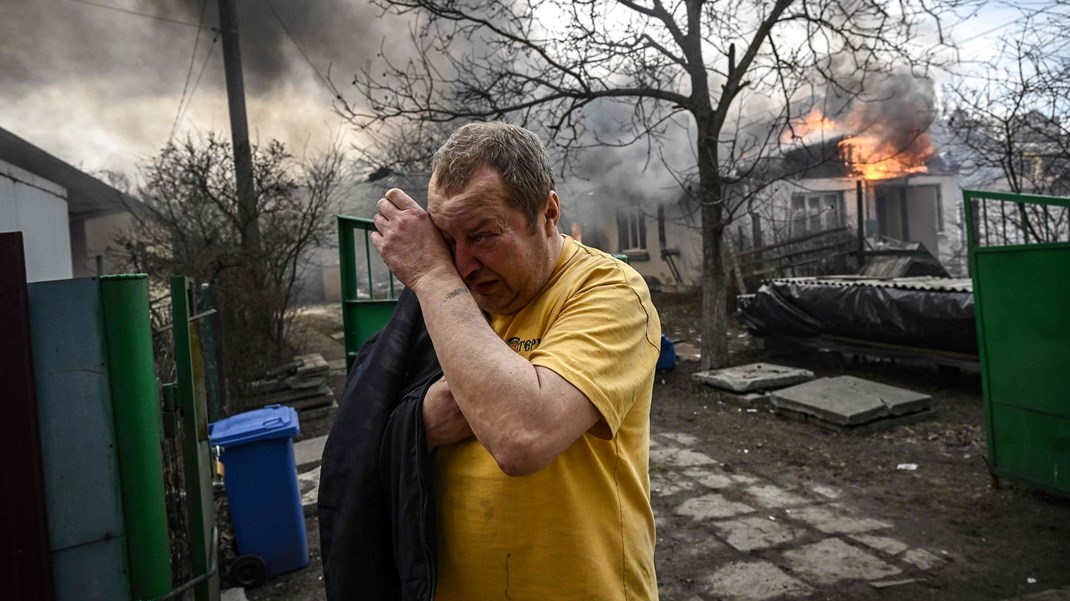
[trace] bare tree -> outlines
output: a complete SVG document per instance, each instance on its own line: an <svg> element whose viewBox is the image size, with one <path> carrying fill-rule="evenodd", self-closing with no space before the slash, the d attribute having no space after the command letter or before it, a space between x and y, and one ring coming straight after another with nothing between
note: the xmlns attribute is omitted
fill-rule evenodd
<svg viewBox="0 0 1070 601"><path fill-rule="evenodd" d="M644 141L656 155L671 129L681 127L691 137L694 164L680 181L694 181L690 191L700 206L703 243L702 307L702 368L721 366L727 362L725 262L721 251L731 213L723 198L723 187L737 177L742 166L778 145L784 128L811 108L800 100L833 90L843 97L864 95L866 79L906 64L921 74L942 54L935 48L945 44L937 6L931 0L745 0L734 3L687 0L374 0L384 11L412 17L412 58L394 64L386 57L354 78L361 102L340 102L340 110L359 128L373 130L392 120L433 122L501 118L544 132L565 156L593 145L624 145ZM627 104L630 116L616 132L591 127L589 116L606 102ZM740 126L748 118L766 125L757 129ZM851 86L838 85L844 72L851 72Z"/></svg>
<svg viewBox="0 0 1070 601"><path fill-rule="evenodd" d="M1056 0L1041 8L1019 7L1023 18L1001 38L1001 52L947 88L946 123L955 146L956 158L971 186L991 188L1017 193L1070 196L1070 69L1070 1ZM1051 212L1048 208L1019 204L1008 212L1001 203L988 217L992 222L985 226L1001 232L1008 227L1026 240L1057 239L1067 226L1066 211Z"/></svg>
<svg viewBox="0 0 1070 601"><path fill-rule="evenodd" d="M223 368L229 398L248 396L243 385L286 354L285 334L303 261L310 250L327 243L332 225L329 216L334 212L335 194L343 175L342 154L332 149L313 159L299 164L277 140L253 149L254 192L263 238L262 250L254 257L244 248L230 145L212 133L202 142L169 143L141 169L144 182L139 195L147 208L147 216L137 215L138 227L119 240L129 254L132 269L146 273L157 283L165 283L171 275L184 275L212 286L223 329ZM254 264L267 267L264 282L253 281Z"/></svg>
<svg viewBox="0 0 1070 601"><path fill-rule="evenodd" d="M1070 176L1066 175L1070 166L1070 71L1070 3L1062 0L1040 11L1025 9L1021 24L1000 39L1001 51L994 58L984 61L947 88L947 127L956 144L957 158L976 185L995 186L1017 193L1066 194L1070 189Z"/></svg>

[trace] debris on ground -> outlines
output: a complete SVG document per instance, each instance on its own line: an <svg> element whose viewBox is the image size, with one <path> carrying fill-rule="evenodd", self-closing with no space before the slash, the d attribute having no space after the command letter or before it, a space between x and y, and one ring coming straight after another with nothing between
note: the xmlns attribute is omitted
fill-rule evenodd
<svg viewBox="0 0 1070 601"><path fill-rule="evenodd" d="M726 392L728 397L742 407L761 408L770 407L770 395L772 390L809 381L815 377L813 372L809 370L766 363L753 363L724 369L695 372L691 379Z"/></svg>
<svg viewBox="0 0 1070 601"><path fill-rule="evenodd" d="M285 404L299 410L309 409L329 405L334 402L334 392L326 383L330 366L320 353L295 356L292 362L270 369L264 378L254 381L250 387L259 405Z"/></svg>

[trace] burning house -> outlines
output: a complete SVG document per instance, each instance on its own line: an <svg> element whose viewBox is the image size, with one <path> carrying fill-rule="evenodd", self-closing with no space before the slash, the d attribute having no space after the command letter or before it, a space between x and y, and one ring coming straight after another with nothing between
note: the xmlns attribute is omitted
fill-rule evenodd
<svg viewBox="0 0 1070 601"><path fill-rule="evenodd" d="M874 265L881 255L912 253L928 262L927 275L965 275L967 266L958 174L954 166L937 152L933 129L935 110L931 82L904 75L890 77L869 101L845 101L828 116L815 106L809 106L787 127L777 144L767 145L759 158L738 167L738 182L725 187L724 195L730 221L726 234L727 265L738 293L753 290L759 281L773 277L859 273L861 255ZM652 285L663 289L684 290L698 286L701 280L701 227L697 200L668 186L652 192L634 173L613 172L595 193L607 201L588 210L590 214L572 212L574 225L585 241L611 252L628 255L631 263ZM886 260L881 276L907 275L909 265L888 266Z"/></svg>
<svg viewBox="0 0 1070 601"><path fill-rule="evenodd" d="M756 209L749 214L749 224L737 224L737 239L754 248L802 239L834 231L850 231L857 240L863 240L862 250L877 254L887 247L903 248L919 244L952 275L964 275L966 270L958 175L952 166L935 152L927 121L919 123L916 114L900 118L879 118L862 122L862 115L841 124L824 117L817 108L785 134L801 143L777 159L774 168L783 174L752 203Z"/></svg>

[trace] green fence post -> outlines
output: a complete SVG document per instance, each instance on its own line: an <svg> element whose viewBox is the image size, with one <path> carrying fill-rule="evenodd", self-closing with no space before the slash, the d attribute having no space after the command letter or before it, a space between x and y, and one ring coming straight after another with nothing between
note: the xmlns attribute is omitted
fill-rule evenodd
<svg viewBox="0 0 1070 601"><path fill-rule="evenodd" d="M147 275L107 275L100 278L100 288L118 454L119 469L132 597L137 600L158 598L170 592L172 575L170 563L161 442L161 415L156 386L149 305Z"/></svg>
<svg viewBox="0 0 1070 601"><path fill-rule="evenodd" d="M204 316L202 321L203 329L202 350L204 362L206 392L209 423L223 419L223 405L222 390L219 384L219 373L220 369L217 351L217 336L218 314ZM203 284L201 288L200 303L201 310L206 312L215 309L211 286Z"/></svg>
<svg viewBox="0 0 1070 601"><path fill-rule="evenodd" d="M217 567L212 560L215 556L214 523L214 505L207 426L207 412L203 386L199 385L197 376L200 365L199 356L194 358L195 340L189 320L193 311L193 297L190 280L181 276L171 277L171 297L178 405L185 434L183 453L183 462L189 513L189 522L193 570L196 577L211 574ZM198 582L194 588L195 601L218 601L220 595L218 573Z"/></svg>

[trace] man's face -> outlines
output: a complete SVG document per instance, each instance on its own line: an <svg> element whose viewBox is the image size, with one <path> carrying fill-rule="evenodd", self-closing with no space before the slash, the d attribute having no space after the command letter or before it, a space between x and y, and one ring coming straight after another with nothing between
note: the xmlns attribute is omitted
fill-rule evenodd
<svg viewBox="0 0 1070 601"><path fill-rule="evenodd" d="M456 268L481 309L493 314L508 315L517 312L535 297L549 278L555 265L558 237L555 229L559 206L556 194L552 192L545 209L538 217L534 233L530 232L525 215L507 203L505 188L496 170L488 166L478 170L464 189L451 195L438 188L433 174L428 193L428 211L451 249Z"/></svg>

